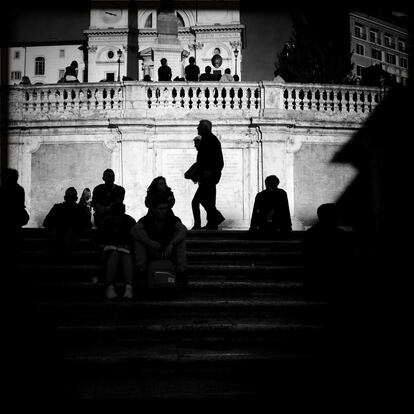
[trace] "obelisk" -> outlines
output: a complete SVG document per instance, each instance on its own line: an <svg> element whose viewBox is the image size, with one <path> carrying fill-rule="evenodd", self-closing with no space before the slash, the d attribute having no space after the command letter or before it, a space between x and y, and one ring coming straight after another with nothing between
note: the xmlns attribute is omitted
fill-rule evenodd
<svg viewBox="0 0 414 414"><path fill-rule="evenodd" d="M181 77L182 75L181 55L182 51L182 47L178 39L178 22L177 17L174 11L174 0L162 0L160 9L157 18L157 39L153 48L154 56L154 80L158 80L158 69L161 64L160 61L162 58L166 58L172 71L172 80L177 76Z"/></svg>

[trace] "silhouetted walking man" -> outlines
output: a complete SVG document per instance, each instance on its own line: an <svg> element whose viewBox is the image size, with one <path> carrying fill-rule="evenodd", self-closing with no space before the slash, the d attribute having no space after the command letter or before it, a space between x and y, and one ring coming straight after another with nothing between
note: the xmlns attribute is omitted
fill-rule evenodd
<svg viewBox="0 0 414 414"><path fill-rule="evenodd" d="M269 236L273 236L280 232L284 235L289 233L292 227L288 200L286 192L282 189L278 189L279 181L278 177L274 175L269 175L265 180L266 189L258 193L255 198L250 227L250 231L262 235Z"/></svg>
<svg viewBox="0 0 414 414"><path fill-rule="evenodd" d="M192 205L194 220L194 225L193 229L201 229L201 222L199 208L200 203L206 211L207 215L207 225L202 229L213 230L217 230L219 225L225 220L222 214L216 209L216 186L220 180L221 176L221 172L224 166L222 150L220 142L216 136L211 132L212 128L212 123L208 120L201 120L197 128L198 134L202 137L198 147L197 160L199 176L200 176L197 190L192 201Z"/></svg>

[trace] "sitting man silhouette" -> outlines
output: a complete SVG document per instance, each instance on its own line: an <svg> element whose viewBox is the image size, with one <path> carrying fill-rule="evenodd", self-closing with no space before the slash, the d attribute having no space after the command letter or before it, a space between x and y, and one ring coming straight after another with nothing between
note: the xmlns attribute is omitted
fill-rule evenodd
<svg viewBox="0 0 414 414"><path fill-rule="evenodd" d="M132 217L125 213L125 205L121 202L113 202L110 207L110 214L102 220L97 229L96 239L103 252L105 263L105 280L106 286L105 295L108 300L112 300L118 298L114 283L117 274L118 268L122 268L125 285L124 299L133 299L133 263L132 254L134 241L130 233L131 228L135 225L135 221Z"/></svg>
<svg viewBox="0 0 414 414"><path fill-rule="evenodd" d="M349 277L345 269L352 264L353 253L352 250L352 244L348 238L349 234L338 226L338 217L336 204L331 203L319 205L317 210L318 222L305 232L303 240L303 245L304 261L306 273L306 290L310 298L314 298L328 300L338 299L338 295L343 285L344 277Z"/></svg>
<svg viewBox="0 0 414 414"><path fill-rule="evenodd" d="M273 237L279 234L283 236L287 235L291 230L292 226L288 201L286 192L278 187L280 181L276 175L271 175L265 178L266 189L258 193L255 198L250 226L250 230L253 235L269 237Z"/></svg>
<svg viewBox="0 0 414 414"><path fill-rule="evenodd" d="M131 233L135 240L135 244L136 264L141 274L145 274L150 262L156 260L170 260L174 263L177 275L176 280L178 285L187 286L187 279L185 275L186 265L186 251L185 238L187 233L187 229L182 223L180 219L171 213L168 197L163 194L159 194L152 198L149 207L148 213L138 221L136 225L131 229Z"/></svg>
<svg viewBox="0 0 414 414"><path fill-rule="evenodd" d="M94 220L95 226L99 225L103 218L109 215L110 205L115 202L123 202L125 195L125 189L121 186L114 184L115 180L115 172L111 169L106 169L103 174L102 178L105 184L100 184L95 187L93 191L91 205L94 210Z"/></svg>
<svg viewBox="0 0 414 414"><path fill-rule="evenodd" d="M54 205L44 219L43 226L49 231L49 235L52 243L57 242L52 246L66 251L72 244L75 239L82 231L90 228L91 226L90 216L87 209L77 203L78 198L76 189L73 187L69 187L65 192L63 203L59 203Z"/></svg>

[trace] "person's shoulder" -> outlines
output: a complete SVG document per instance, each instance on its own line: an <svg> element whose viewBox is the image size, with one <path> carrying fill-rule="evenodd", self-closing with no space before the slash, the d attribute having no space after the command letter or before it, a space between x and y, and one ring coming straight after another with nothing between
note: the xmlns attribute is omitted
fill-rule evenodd
<svg viewBox="0 0 414 414"><path fill-rule="evenodd" d="M97 185L96 185L93 190L94 191L99 190L105 186L106 185L102 183Z"/></svg>
<svg viewBox="0 0 414 414"><path fill-rule="evenodd" d="M147 214L141 217L138 221L138 223L146 224L147 223L151 221L151 217L149 213L147 213Z"/></svg>
<svg viewBox="0 0 414 414"><path fill-rule="evenodd" d="M127 214L124 214L124 218L126 222L135 224L136 222L136 220L131 216Z"/></svg>

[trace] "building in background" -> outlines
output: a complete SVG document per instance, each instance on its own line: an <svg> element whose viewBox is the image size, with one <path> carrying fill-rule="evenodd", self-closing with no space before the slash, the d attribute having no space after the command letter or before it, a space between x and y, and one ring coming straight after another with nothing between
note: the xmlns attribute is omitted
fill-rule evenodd
<svg viewBox="0 0 414 414"><path fill-rule="evenodd" d="M409 50L408 46L409 38L408 30L403 27L357 11L352 11L350 15L351 47L352 53L353 71L354 75L361 78L363 73L364 69L371 66L380 65L382 69L390 75L392 81L399 83L406 84L408 76L409 54Z"/></svg>
<svg viewBox="0 0 414 414"><path fill-rule="evenodd" d="M39 44L11 45L9 49L9 84L19 83L23 76L28 76L32 83L56 83L63 75L65 68L73 59L79 63L79 81L97 82L102 81L115 81L124 77L135 80L143 80L144 75L149 75L152 80L157 80L157 71L162 57L166 57L173 73L173 79L183 77L189 57L193 56L202 73L207 65L211 66L216 74L222 74L227 67L242 80L242 49L244 26L240 22L240 10L232 4L230 8L206 9L201 10L195 8L171 10L177 27L174 45L167 39L160 43L160 36L169 36L161 31L170 30L171 20L165 21L163 11L157 8L139 9L139 2L112 2L106 9L104 3L91 0L89 27L83 29L84 39L69 43L61 44L51 42Z"/></svg>
<svg viewBox="0 0 414 414"><path fill-rule="evenodd" d="M9 84L19 84L23 76L27 76L30 80L32 84L44 84L57 83L63 76L66 68L74 60L78 62L78 77L80 82L87 80L84 59L84 52L85 46L80 42L73 44L66 43L62 44L56 43L31 43L29 42L25 45L9 47Z"/></svg>

